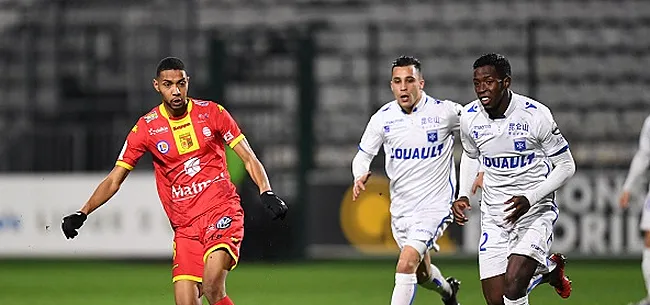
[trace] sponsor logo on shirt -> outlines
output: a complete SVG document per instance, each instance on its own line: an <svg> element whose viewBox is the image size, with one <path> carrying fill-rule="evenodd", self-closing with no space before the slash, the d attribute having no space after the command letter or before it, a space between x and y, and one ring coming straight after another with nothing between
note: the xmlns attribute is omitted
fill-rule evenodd
<svg viewBox="0 0 650 305"><path fill-rule="evenodd" d="M149 123L154 120L158 118L158 115L156 111L155 110L147 114L143 117L146 123Z"/></svg>
<svg viewBox="0 0 650 305"><path fill-rule="evenodd" d="M173 201L181 201L190 199L198 195L210 186L213 183L226 178L223 172L214 178L199 182L193 182L189 185L175 185L171 187L171 193Z"/></svg>
<svg viewBox="0 0 650 305"><path fill-rule="evenodd" d="M198 157L193 157L184 162L184 173L190 176L190 177L194 177L197 173L201 171L200 160Z"/></svg>
<svg viewBox="0 0 650 305"><path fill-rule="evenodd" d="M153 136L154 135L168 132L169 130L169 128L165 126L160 126L162 127L154 128L150 128L148 131L149 135Z"/></svg>
<svg viewBox="0 0 650 305"><path fill-rule="evenodd" d="M421 160L438 157L441 155L444 144L442 143L435 146L422 147L418 148L391 148L390 158L393 159L407 160L412 159L417 160Z"/></svg>
<svg viewBox="0 0 650 305"><path fill-rule="evenodd" d="M163 154L166 154L169 150L169 145L166 141L162 140L158 142L157 141L156 147L159 152Z"/></svg>
<svg viewBox="0 0 650 305"><path fill-rule="evenodd" d="M512 168L519 168L524 167L531 164L535 157L535 152L527 155L508 157L497 157L493 158L489 157L483 157L483 166L490 168L499 168L503 169Z"/></svg>

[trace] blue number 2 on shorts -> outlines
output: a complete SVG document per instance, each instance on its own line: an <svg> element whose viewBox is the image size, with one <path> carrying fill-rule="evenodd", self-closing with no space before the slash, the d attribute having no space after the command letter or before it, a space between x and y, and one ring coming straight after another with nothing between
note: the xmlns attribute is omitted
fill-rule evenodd
<svg viewBox="0 0 650 305"><path fill-rule="evenodd" d="M483 242L480 244L479 249L480 252L485 251L486 251L486 248L484 246L486 243L488 239L488 235L487 232L483 232L482 235L484 238Z"/></svg>

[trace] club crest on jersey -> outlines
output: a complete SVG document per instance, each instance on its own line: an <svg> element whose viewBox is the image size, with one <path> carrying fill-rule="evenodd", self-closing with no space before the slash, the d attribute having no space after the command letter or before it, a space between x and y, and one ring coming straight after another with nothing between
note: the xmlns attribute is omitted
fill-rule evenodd
<svg viewBox="0 0 650 305"><path fill-rule="evenodd" d="M183 150L187 150L192 147L194 143L193 142L192 138L191 133L184 133L178 136L181 144L181 147Z"/></svg>
<svg viewBox="0 0 650 305"><path fill-rule="evenodd" d="M438 134L437 130L432 130L434 131L428 131L427 134L427 138L428 142L432 142L433 143L438 141Z"/></svg>
<svg viewBox="0 0 650 305"><path fill-rule="evenodd" d="M162 140L158 142L157 141L156 147L159 152L163 154L166 154L169 150L169 145L166 141Z"/></svg>
<svg viewBox="0 0 650 305"><path fill-rule="evenodd" d="M524 139L515 139L514 142L514 147L515 151L521 152L526 150L526 140Z"/></svg>

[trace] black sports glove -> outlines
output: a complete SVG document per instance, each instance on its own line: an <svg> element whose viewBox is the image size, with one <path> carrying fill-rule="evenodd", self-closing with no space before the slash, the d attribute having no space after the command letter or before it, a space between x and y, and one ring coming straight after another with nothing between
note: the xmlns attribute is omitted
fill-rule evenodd
<svg viewBox="0 0 650 305"><path fill-rule="evenodd" d="M266 209L271 215L273 219L284 219L285 216L288 210L288 208L285 202L271 191L266 191L261 194L260 197L262 203Z"/></svg>
<svg viewBox="0 0 650 305"><path fill-rule="evenodd" d="M67 239L72 239L78 235L77 229L79 229L87 218L87 215L80 211L77 211L76 213L66 216L62 220L62 230Z"/></svg>

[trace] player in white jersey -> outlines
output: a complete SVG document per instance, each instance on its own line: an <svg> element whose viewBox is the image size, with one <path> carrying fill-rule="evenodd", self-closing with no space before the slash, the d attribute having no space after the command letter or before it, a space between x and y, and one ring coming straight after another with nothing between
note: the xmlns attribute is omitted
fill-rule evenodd
<svg viewBox="0 0 650 305"><path fill-rule="evenodd" d="M622 193L619 201L621 208L627 208L630 200L630 193L633 188L638 186L638 183L646 172L650 163L650 116L645 121L642 128L639 139L639 146L630 166L629 172L623 187ZM648 296L635 304L640 305L650 305L650 192L646 197L643 207L640 227L645 236L644 241L645 247L642 258L642 270L646 285Z"/></svg>
<svg viewBox="0 0 650 305"><path fill-rule="evenodd" d="M454 142L452 131L458 130L461 105L448 101L442 101L429 96L423 91L424 83L420 63L416 58L403 56L393 61L391 87L395 99L381 107L371 118L361 139L358 152L351 163L354 179L353 200L357 199L370 175L369 169L372 160L382 146L385 153L385 170L390 182L390 211L393 236L401 250L396 269L395 284L390 305L408 305L413 301L417 284L427 289L436 291L441 295L445 305L457 305L457 294L460 282L453 278L444 278L438 268L431 263L429 250L440 250L436 242L452 220L450 207L455 195L455 168L452 151Z"/></svg>
<svg viewBox="0 0 650 305"><path fill-rule="evenodd" d="M561 134L548 108L539 102L513 92L509 89L511 82L511 68L506 58L497 54L486 54L475 61L473 83L478 99L465 106L461 118L461 142L468 157L480 160L484 174L481 208L481 220L482 238L479 247L479 266L484 296L489 305L528 305L528 286L536 273L548 274L550 265L555 268L553 276L546 277L562 297L568 297L571 289L570 281L564 276L563 257L555 256L552 262L547 259L553 236L553 227L559 215L559 211L555 201L555 191L575 173L575 165L567 142ZM461 160L461 181L458 200L454 202L454 213L458 222L468 221L462 211L469 205L472 181L479 169L474 165L468 167L465 155Z"/></svg>

